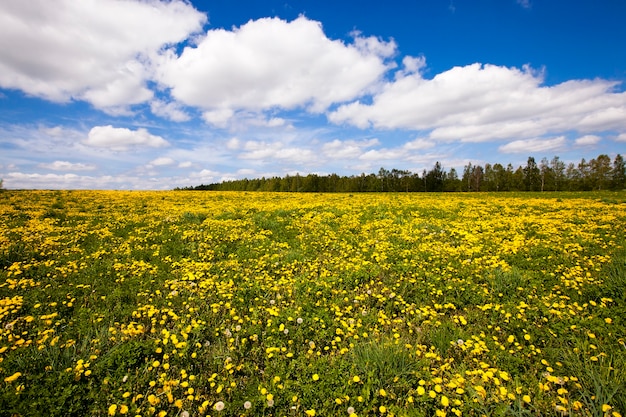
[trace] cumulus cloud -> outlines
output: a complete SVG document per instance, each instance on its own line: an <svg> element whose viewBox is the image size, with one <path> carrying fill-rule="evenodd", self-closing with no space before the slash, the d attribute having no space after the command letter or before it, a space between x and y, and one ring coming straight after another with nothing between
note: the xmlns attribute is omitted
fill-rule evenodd
<svg viewBox="0 0 626 417"><path fill-rule="evenodd" d="M264 161L274 161L300 163L313 163L316 159L316 154L310 149L302 147L290 146L280 141L271 142L269 141L263 141L249 140L244 143L238 156L240 159Z"/></svg>
<svg viewBox="0 0 626 417"><path fill-rule="evenodd" d="M615 140L619 142L626 142L626 133L621 133L623 134L618 135Z"/></svg>
<svg viewBox="0 0 626 417"><path fill-rule="evenodd" d="M124 151L134 147L164 147L170 144L162 137L150 134L146 129L140 128L136 130L132 130L125 128L116 128L110 125L93 127L90 131L87 138L82 143L86 145L99 148L106 148L115 151Z"/></svg>
<svg viewBox="0 0 626 417"><path fill-rule="evenodd" d="M122 112L127 106L149 100L153 94L146 85L146 79L150 77L151 63L164 47L180 42L201 29L207 18L183 0L162 1L154 0L132 1L101 0L87 1L61 0L52 2L44 0L8 0L3 2L0 20L0 87L21 90L28 94L54 101L65 102L73 99L86 100L98 108L117 113Z"/></svg>
<svg viewBox="0 0 626 417"><path fill-rule="evenodd" d="M521 69L477 64L454 68L436 75L431 79L424 78L420 71L410 71L417 65L409 60L394 81L387 82L378 94L374 95L371 104L358 101L342 105L327 115L330 121L339 124L347 123L362 128L430 130L429 138L439 141L455 141L474 142L531 138L573 129L583 132L612 129L626 129L626 92L615 92L618 83L602 80L573 80L553 86L544 86L542 73L526 67Z"/></svg>
<svg viewBox="0 0 626 417"><path fill-rule="evenodd" d="M92 164L77 163L73 163L66 161L55 161L50 163L42 163L38 165L39 167L51 170L58 171L88 171L96 169L96 166Z"/></svg>
<svg viewBox="0 0 626 417"><path fill-rule="evenodd" d="M204 112L202 118L209 124L219 127L223 128L228 126L229 121L233 118L234 114L234 110L227 108L223 108Z"/></svg>
<svg viewBox="0 0 626 417"><path fill-rule="evenodd" d="M173 159L168 157L160 157L150 161L149 165L152 166L166 166L173 165L177 162Z"/></svg>
<svg viewBox="0 0 626 417"><path fill-rule="evenodd" d="M404 145L404 149L411 151L426 150L434 147L435 143L431 140L420 138L419 138L412 141L408 142Z"/></svg>
<svg viewBox="0 0 626 417"><path fill-rule="evenodd" d="M157 78L163 85L171 89L171 95L177 100L187 105L206 109L203 119L213 124L225 123L237 109L257 111L275 107L290 109L303 106L318 112L325 110L330 104L350 100L363 94L366 89L381 78L389 68L386 58L395 53L396 47L393 41L384 41L373 37L365 38L357 34L352 44L327 38L318 22L301 17L290 22L275 18L265 18L249 22L232 30L217 29L211 30L193 46L186 47L179 57L172 53L161 61Z"/></svg>
<svg viewBox="0 0 626 417"><path fill-rule="evenodd" d="M220 174L219 172L207 169L202 169L201 171L193 172L189 175L190 179L196 182L207 184L212 182L216 182L217 178L219 178Z"/></svg>
<svg viewBox="0 0 626 417"><path fill-rule="evenodd" d="M128 178L124 178L109 176L104 176L100 177L92 176L78 175L73 173L59 174L47 174L33 173L11 172L5 175L5 187L10 188L51 189L90 189L117 188L122 184L128 180Z"/></svg>
<svg viewBox="0 0 626 417"><path fill-rule="evenodd" d="M180 105L174 102L167 102L160 100L152 100L150 103L150 107L153 114L163 118L178 122L182 122L190 120L191 116L182 109Z"/></svg>
<svg viewBox="0 0 626 417"><path fill-rule="evenodd" d="M597 144L601 139L599 136L595 135L585 135L575 140L575 144L579 146L591 146Z"/></svg>
<svg viewBox="0 0 626 417"><path fill-rule="evenodd" d="M499 147L499 151L503 153L528 153L563 150L566 144L566 138L563 136L552 138L538 138L513 141L505 145Z"/></svg>
<svg viewBox="0 0 626 417"><path fill-rule="evenodd" d="M372 139L359 141L355 140L347 140L343 141L336 139L330 142L325 143L322 147L322 152L327 158L336 159L350 159L359 158L364 153L366 149L380 144L379 140L375 138Z"/></svg>

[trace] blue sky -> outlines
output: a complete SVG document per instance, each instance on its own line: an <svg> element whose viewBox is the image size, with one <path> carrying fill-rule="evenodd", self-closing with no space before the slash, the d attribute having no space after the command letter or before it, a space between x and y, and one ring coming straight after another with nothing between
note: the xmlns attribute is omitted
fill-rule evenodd
<svg viewBox="0 0 626 417"><path fill-rule="evenodd" d="M626 150L626 3L619 0L589 1L532 0L350 1L291 0L203 1L31 0L7 0L0 3L0 175L6 188L168 189L238 178L316 173L348 175L375 172L381 167L422 172L440 161L446 169L472 164L497 163L523 165L529 156L575 162L605 153L612 157Z"/></svg>

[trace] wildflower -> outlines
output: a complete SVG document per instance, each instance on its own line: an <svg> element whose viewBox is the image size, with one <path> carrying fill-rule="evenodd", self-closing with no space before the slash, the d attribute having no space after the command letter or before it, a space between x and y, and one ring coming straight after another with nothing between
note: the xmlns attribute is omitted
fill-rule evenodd
<svg viewBox="0 0 626 417"><path fill-rule="evenodd" d="M352 379L353 382L357 383L361 381L360 377L357 375L355 375Z"/></svg>
<svg viewBox="0 0 626 417"><path fill-rule="evenodd" d="M22 374L21 372L17 372L12 375L4 378L4 382L9 382L7 383L13 382L23 375Z"/></svg>
<svg viewBox="0 0 626 417"><path fill-rule="evenodd" d="M110 416L114 416L116 413L117 409L117 405L116 404L112 404L114 405L109 406L108 411L108 415Z"/></svg>
<svg viewBox="0 0 626 417"><path fill-rule="evenodd" d="M120 411L119 409L120 414L127 414L129 410L128 406L124 404L120 406Z"/></svg>
<svg viewBox="0 0 626 417"><path fill-rule="evenodd" d="M379 412L382 414L386 413L387 409L384 405L381 405L379 408Z"/></svg>
<svg viewBox="0 0 626 417"><path fill-rule="evenodd" d="M306 415L312 417L316 415L316 411L314 409L310 409L305 411Z"/></svg>
<svg viewBox="0 0 626 417"><path fill-rule="evenodd" d="M448 407L449 405L449 400L447 396L443 395L441 398L441 403L444 407Z"/></svg>

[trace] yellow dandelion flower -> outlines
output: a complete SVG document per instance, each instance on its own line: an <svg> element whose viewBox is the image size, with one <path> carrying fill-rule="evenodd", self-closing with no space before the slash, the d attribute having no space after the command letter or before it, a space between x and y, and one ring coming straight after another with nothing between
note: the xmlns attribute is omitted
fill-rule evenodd
<svg viewBox="0 0 626 417"><path fill-rule="evenodd" d="M4 378L4 382L10 383L13 382L23 375L22 374L21 372L17 372L12 375L8 377Z"/></svg>

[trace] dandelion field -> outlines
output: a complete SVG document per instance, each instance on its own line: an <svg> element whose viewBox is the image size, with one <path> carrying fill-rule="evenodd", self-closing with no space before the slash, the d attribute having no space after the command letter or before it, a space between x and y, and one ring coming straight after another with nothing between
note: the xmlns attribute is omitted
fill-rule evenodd
<svg viewBox="0 0 626 417"><path fill-rule="evenodd" d="M0 191L0 415L7 416L196 416L443 416L550 415L621 416L626 408L626 193L412 194L327 194L208 192Z"/></svg>

